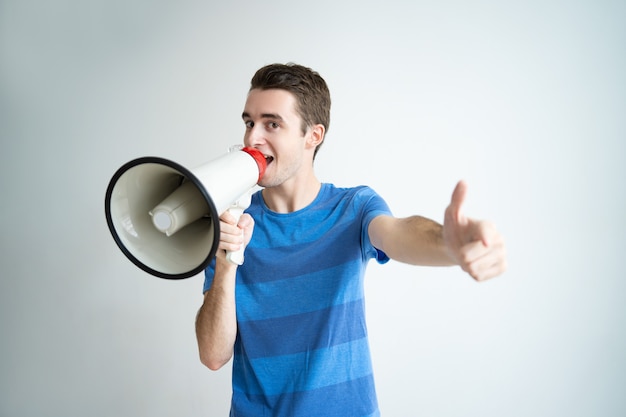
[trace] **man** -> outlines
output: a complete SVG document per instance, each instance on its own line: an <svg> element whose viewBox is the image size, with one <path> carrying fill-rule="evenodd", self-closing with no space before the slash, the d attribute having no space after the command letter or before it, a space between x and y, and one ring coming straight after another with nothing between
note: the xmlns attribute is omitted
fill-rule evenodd
<svg viewBox="0 0 626 417"><path fill-rule="evenodd" d="M417 265L458 265L480 282L500 274L507 268L503 238L490 223L466 218L461 211L467 185L462 181L456 186L442 225L422 217L395 218L381 197L368 187L342 188L320 183L314 172L313 161L328 129L330 117L330 95L325 82L316 72L296 64L264 66L254 75L242 116L245 126L244 145L258 149L266 156L267 168L260 184L264 188L253 196L251 206L238 222L227 212L220 219L221 234L218 255L206 272L204 301L197 315L196 329L201 362L216 371L233 358L233 392L230 416L323 416L379 416L375 391L363 307L363 279L367 262L373 258L382 264L390 259ZM244 246L246 262L241 266L230 263L224 254Z"/></svg>

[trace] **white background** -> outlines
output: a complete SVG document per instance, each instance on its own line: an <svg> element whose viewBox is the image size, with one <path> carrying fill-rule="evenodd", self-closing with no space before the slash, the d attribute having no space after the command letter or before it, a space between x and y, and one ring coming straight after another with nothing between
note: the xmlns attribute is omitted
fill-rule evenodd
<svg viewBox="0 0 626 417"><path fill-rule="evenodd" d="M150 155L171 159L191 168L224 153L230 144L240 143L244 129L240 117L251 76L263 64L292 61L315 68L328 81L333 99L331 127L315 166L321 180L343 186L369 184L385 198L397 216L421 214L440 221L456 181L464 177L470 184L466 213L494 221L507 239L510 267L505 276L478 285L459 270L371 264L367 278L367 308L380 405L384 416L626 416L626 335L625 278L621 263L626 245L625 145L626 141L626 4L622 1L334 1L295 1L231 2L86 0L30 1L0 0L0 416L227 416L230 396L230 365L214 373L198 362L194 330L195 314L201 302L202 275L178 282L159 279L140 271L117 250L104 218L104 193L114 171L130 159Z"/></svg>

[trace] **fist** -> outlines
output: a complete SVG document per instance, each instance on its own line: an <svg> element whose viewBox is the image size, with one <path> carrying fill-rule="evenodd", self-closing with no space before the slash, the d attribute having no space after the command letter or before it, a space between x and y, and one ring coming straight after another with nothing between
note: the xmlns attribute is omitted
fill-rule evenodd
<svg viewBox="0 0 626 417"><path fill-rule="evenodd" d="M251 239L254 227L254 220L249 214L243 213L238 221L228 210L220 216L220 236L218 256L225 256L225 252L234 252L246 247Z"/></svg>

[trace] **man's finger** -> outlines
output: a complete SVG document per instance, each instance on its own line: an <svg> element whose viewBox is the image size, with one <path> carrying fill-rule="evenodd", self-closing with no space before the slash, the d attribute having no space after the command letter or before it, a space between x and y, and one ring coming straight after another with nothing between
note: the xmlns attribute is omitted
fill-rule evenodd
<svg viewBox="0 0 626 417"><path fill-rule="evenodd" d="M476 240L481 241L483 245L487 247L497 240L498 236L499 236L495 227L491 222L485 221L478 221L468 220L474 223L473 230L474 228L474 233L473 237L475 241Z"/></svg>
<svg viewBox="0 0 626 417"><path fill-rule="evenodd" d="M489 249L484 246L482 242L478 241L472 241L465 244L460 248L459 253L459 257L458 259L461 265L468 265L474 262L484 256L489 252Z"/></svg>
<svg viewBox="0 0 626 417"><path fill-rule="evenodd" d="M463 222L464 220L461 209L466 197L467 191L467 183L461 179L457 184L452 194L450 206L451 213L455 221L459 223Z"/></svg>
<svg viewBox="0 0 626 417"><path fill-rule="evenodd" d="M240 217L238 224L238 227L244 229L250 225L254 223L253 219L249 214L245 213Z"/></svg>
<svg viewBox="0 0 626 417"><path fill-rule="evenodd" d="M483 281L500 275L507 270L507 266L506 262L498 253L490 253L472 264L470 268L470 275L478 281Z"/></svg>
<svg viewBox="0 0 626 417"><path fill-rule="evenodd" d="M474 278L479 281L497 276L506 270L505 249L503 245L499 244L491 248L484 247L479 241L468 244L463 248L461 262L461 268L468 273Z"/></svg>
<svg viewBox="0 0 626 417"><path fill-rule="evenodd" d="M235 225L237 224L237 219L227 210L220 216L220 220L228 224Z"/></svg>

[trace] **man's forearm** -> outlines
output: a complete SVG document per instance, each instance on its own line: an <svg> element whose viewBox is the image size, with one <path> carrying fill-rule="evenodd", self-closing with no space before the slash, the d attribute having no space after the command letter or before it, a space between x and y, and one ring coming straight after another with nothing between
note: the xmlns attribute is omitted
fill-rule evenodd
<svg viewBox="0 0 626 417"><path fill-rule="evenodd" d="M232 356L237 329L235 301L235 274L236 268L232 266L221 270L217 264L216 273L211 287L205 294L203 304L198 312L196 320L196 333L201 363L213 370L217 370L229 361Z"/></svg>
<svg viewBox="0 0 626 417"><path fill-rule="evenodd" d="M405 218L395 218L387 216L382 216L373 220L381 223L384 236L379 239L380 248L391 258L397 261L413 265L434 266L450 266L456 264L448 252L443 237L443 228L441 224L421 216L413 216Z"/></svg>

